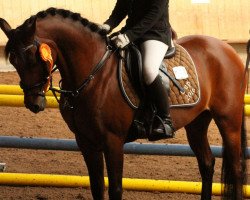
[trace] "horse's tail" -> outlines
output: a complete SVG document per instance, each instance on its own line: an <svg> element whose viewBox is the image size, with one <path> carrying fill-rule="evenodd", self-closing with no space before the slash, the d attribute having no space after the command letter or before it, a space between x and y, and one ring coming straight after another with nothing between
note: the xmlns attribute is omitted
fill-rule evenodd
<svg viewBox="0 0 250 200"><path fill-rule="evenodd" d="M224 148L223 155L222 174L222 182L224 183L223 196L222 200L235 200L237 195L236 192L237 189L235 185L236 180L233 179L231 166L230 163L231 162L230 158L228 158L226 154L226 150ZM245 113L243 108L242 122L241 129L241 176L241 180L242 194L242 199L244 198L244 194L246 194L244 187L247 183L247 167L246 163L247 157L247 138L245 122Z"/></svg>
<svg viewBox="0 0 250 200"><path fill-rule="evenodd" d="M250 40L249 38L247 45L247 54L249 57L250 53Z"/></svg>
<svg viewBox="0 0 250 200"><path fill-rule="evenodd" d="M178 36L176 31L171 27L172 36L172 40L174 40L174 41L178 39Z"/></svg>

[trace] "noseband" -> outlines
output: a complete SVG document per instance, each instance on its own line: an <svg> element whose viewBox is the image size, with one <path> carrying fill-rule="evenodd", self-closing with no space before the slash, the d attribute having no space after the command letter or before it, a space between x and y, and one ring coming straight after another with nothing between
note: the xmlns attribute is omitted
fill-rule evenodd
<svg viewBox="0 0 250 200"><path fill-rule="evenodd" d="M41 43L37 40L34 40L33 44L29 45L28 46L23 48L23 52L24 52L35 46L39 52L40 57L42 60L42 61L46 62L47 69L49 69L49 75L44 77L42 81L31 86L25 85L21 80L20 82L20 86L23 90L25 92L29 95L45 96L45 93L49 90L52 74L55 70L51 69L53 68L53 59L52 59L50 47L46 44L45 43ZM37 93L30 92L38 88L40 88L40 91Z"/></svg>
<svg viewBox="0 0 250 200"><path fill-rule="evenodd" d="M47 82L47 78L45 78L44 81L38 83L31 86L24 85L22 81L20 81L20 86L23 90L25 94L26 92L28 96L35 95L39 96L43 96L44 98L45 94L45 90L44 92L43 87ZM41 88L41 91L37 93L32 93L30 92L34 90L38 88Z"/></svg>

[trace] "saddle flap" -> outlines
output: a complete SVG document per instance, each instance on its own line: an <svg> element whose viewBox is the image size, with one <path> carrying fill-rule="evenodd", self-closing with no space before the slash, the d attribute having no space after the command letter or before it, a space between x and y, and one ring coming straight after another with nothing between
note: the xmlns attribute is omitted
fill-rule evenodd
<svg viewBox="0 0 250 200"><path fill-rule="evenodd" d="M136 92L138 92L139 97L143 97L145 93L144 91L145 91L142 74L142 61L141 54L137 47L134 45L130 45L126 50L125 55L125 59L126 63L125 67L128 74L130 80L135 88Z"/></svg>

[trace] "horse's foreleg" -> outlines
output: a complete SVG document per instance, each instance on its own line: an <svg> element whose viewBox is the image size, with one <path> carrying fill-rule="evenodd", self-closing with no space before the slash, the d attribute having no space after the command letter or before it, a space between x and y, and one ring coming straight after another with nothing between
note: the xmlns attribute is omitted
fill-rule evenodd
<svg viewBox="0 0 250 200"><path fill-rule="evenodd" d="M122 184L123 164L123 157L124 157L123 153L123 148L124 142L122 139L115 135L111 133L108 137L106 146L104 154L105 154L105 157L108 175L109 181L109 196L110 200L121 200L122 198Z"/></svg>
<svg viewBox="0 0 250 200"><path fill-rule="evenodd" d="M211 199L212 191L212 183L214 171L215 158L213 157L208 141L207 136L207 132L209 124L211 120L210 112L206 111L201 114L193 121L188 125L185 127L187 134L188 139L190 146L195 154L198 162L200 172L202 179L202 188L201 199L204 200L209 200Z"/></svg>
<svg viewBox="0 0 250 200"><path fill-rule="evenodd" d="M90 179L91 190L92 194L94 200L103 200L104 198L104 170L103 153L98 151L84 149L82 152L87 166Z"/></svg>

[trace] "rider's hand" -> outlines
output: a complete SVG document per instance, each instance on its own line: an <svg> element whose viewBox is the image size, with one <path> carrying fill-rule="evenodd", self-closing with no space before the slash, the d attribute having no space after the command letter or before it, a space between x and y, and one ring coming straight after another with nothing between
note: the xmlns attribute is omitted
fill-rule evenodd
<svg viewBox="0 0 250 200"><path fill-rule="evenodd" d="M109 33L111 29L110 25L106 24L101 24L103 25L99 25L99 28L106 31L108 33Z"/></svg>
<svg viewBox="0 0 250 200"><path fill-rule="evenodd" d="M120 34L116 36L115 36L112 38L111 39L114 43L116 47L120 48L124 48L126 46L130 43L129 39L126 34Z"/></svg>

